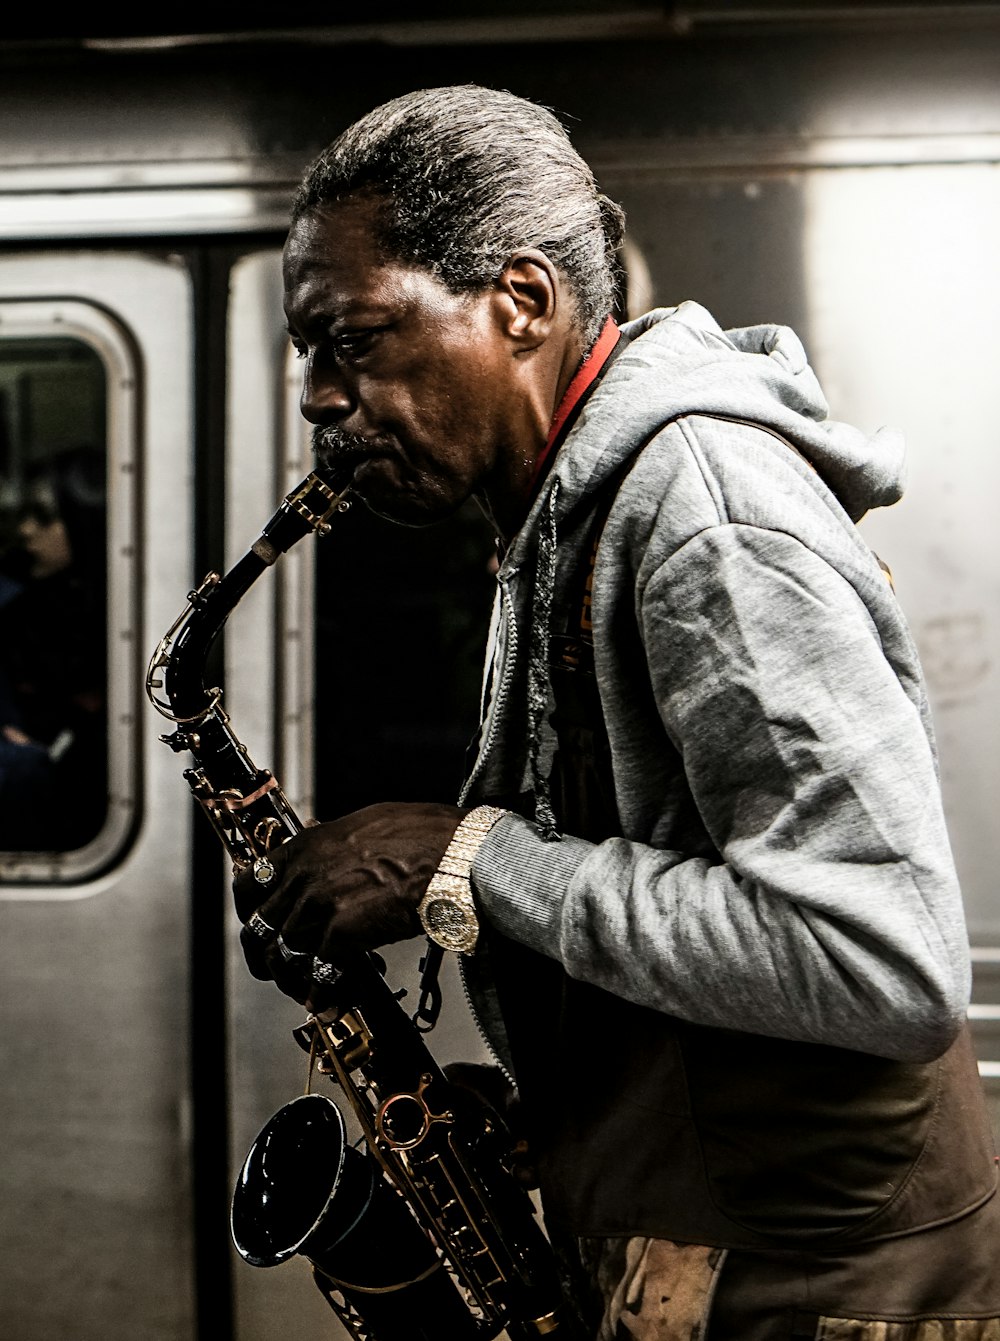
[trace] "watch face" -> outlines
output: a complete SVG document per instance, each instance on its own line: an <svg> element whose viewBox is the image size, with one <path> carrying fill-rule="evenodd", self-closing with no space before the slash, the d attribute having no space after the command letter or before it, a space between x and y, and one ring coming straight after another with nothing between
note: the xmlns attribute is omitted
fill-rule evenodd
<svg viewBox="0 0 1000 1341"><path fill-rule="evenodd" d="M424 903L420 911L424 928L429 937L443 948L465 954L474 948L478 933L478 923L474 909L447 895L433 896Z"/></svg>

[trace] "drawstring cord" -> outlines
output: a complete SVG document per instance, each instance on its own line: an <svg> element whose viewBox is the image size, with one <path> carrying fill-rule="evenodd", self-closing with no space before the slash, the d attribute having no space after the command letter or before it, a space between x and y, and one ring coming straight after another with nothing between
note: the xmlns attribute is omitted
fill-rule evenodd
<svg viewBox="0 0 1000 1341"><path fill-rule="evenodd" d="M540 758L543 717L547 707L549 686L548 663L550 629L556 561L556 505L559 489L558 477L552 480L539 537L532 606L527 689L529 762L536 824L544 841L556 841L560 838L552 805L548 779L542 773Z"/></svg>

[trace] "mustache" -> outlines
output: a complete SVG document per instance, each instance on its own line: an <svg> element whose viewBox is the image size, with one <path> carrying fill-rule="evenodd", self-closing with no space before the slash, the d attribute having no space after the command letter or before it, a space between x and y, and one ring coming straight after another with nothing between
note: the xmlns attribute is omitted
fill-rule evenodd
<svg viewBox="0 0 1000 1341"><path fill-rule="evenodd" d="M327 466L345 465L369 452L372 444L359 434L350 433L336 426L320 426L315 427L311 436L313 453L321 465Z"/></svg>

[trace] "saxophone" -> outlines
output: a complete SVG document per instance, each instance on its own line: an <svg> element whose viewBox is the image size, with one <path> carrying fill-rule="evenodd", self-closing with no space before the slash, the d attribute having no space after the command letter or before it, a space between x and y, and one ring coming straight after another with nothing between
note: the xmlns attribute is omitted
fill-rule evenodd
<svg viewBox="0 0 1000 1341"><path fill-rule="evenodd" d="M332 1098L309 1090L277 1111L256 1137L238 1177L229 1217L233 1241L242 1259L257 1267L275 1266L298 1254L310 1262L315 1283L354 1341L487 1341L503 1332L512 1341L568 1336L555 1260L528 1193L513 1173L513 1139L498 1112L470 1092L450 1082L423 1040L441 1005L436 973L442 951L431 944L422 960L421 1003L412 1018L404 1011L378 954L363 953L346 961L323 1010L314 1009L293 1033L314 1068L338 1087L362 1130L364 1150L348 1144L343 1114ZM329 534L332 517L349 507L348 493L328 470L317 469L286 497L251 548L224 577L210 571L152 655L146 679L147 696L175 728L160 740L194 760L183 776L239 870L304 828L271 772L254 765L222 706L222 690L204 686L206 660L229 615L261 573L307 533Z"/></svg>

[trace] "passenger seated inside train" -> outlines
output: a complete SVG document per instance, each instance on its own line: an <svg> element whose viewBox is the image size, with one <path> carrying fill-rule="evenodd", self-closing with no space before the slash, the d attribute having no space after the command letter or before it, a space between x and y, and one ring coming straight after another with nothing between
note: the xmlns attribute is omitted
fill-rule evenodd
<svg viewBox="0 0 1000 1341"><path fill-rule="evenodd" d="M60 455L27 482L4 566L6 600L0 606L0 850L62 852L82 847L100 832L107 810L106 682L104 549L105 511L102 457L84 448Z"/></svg>

